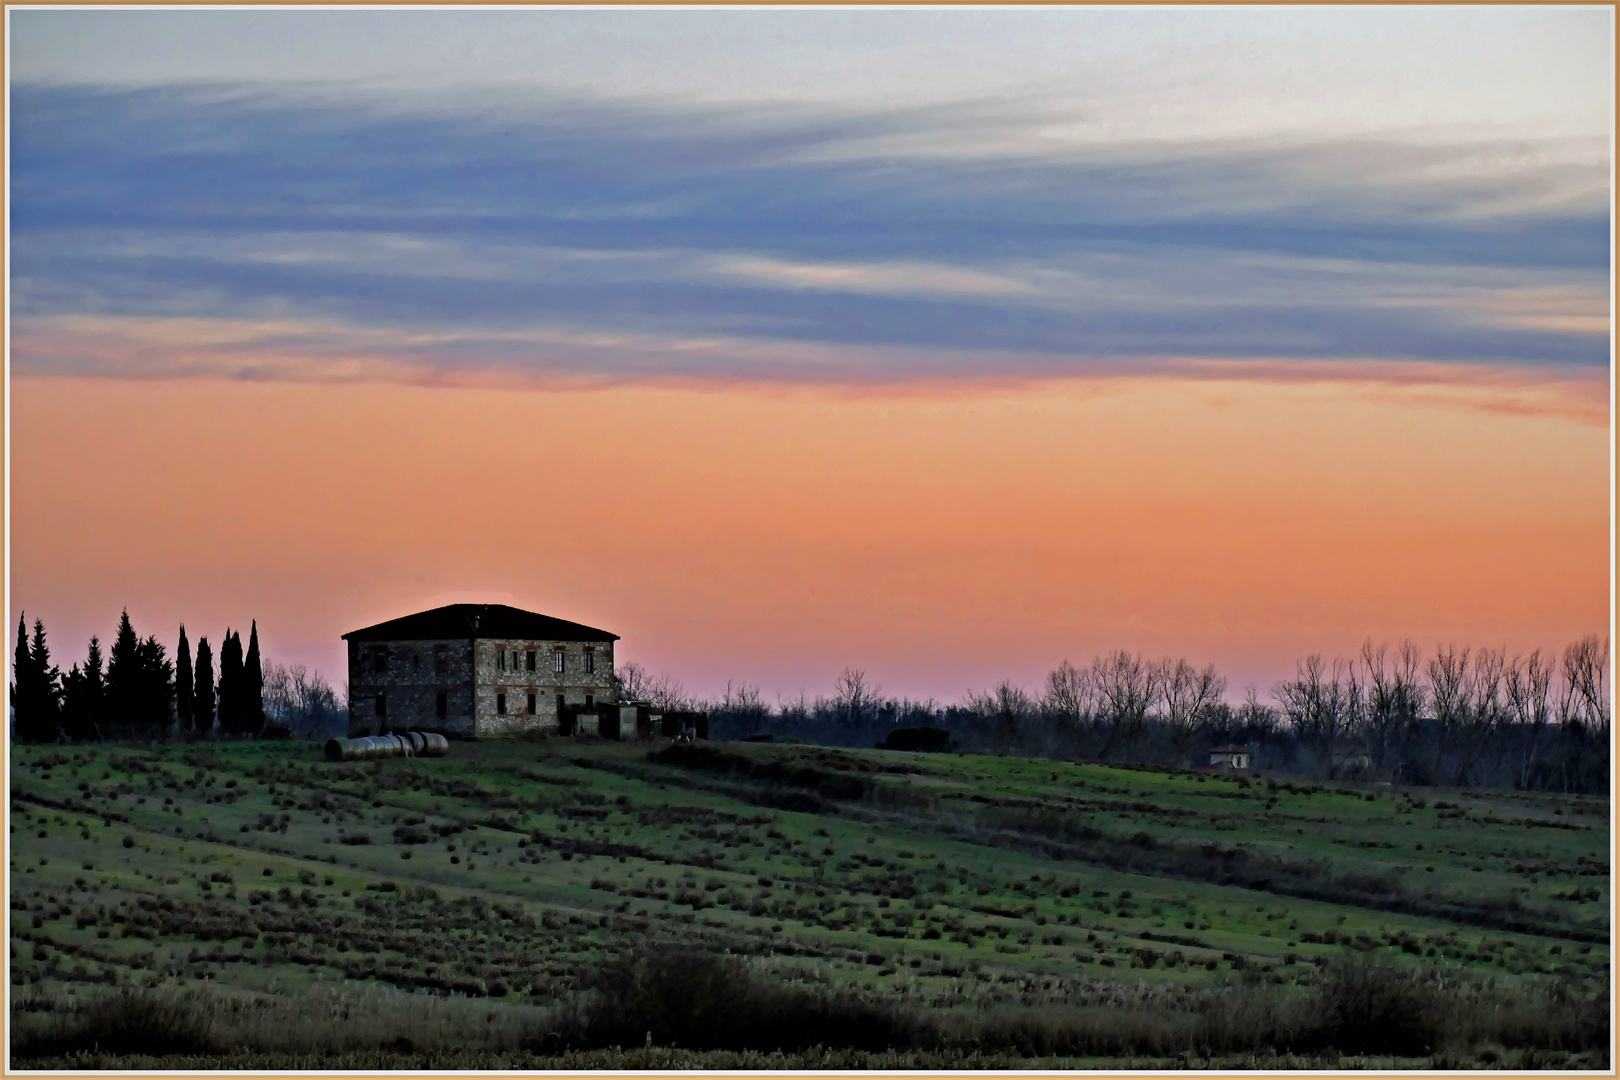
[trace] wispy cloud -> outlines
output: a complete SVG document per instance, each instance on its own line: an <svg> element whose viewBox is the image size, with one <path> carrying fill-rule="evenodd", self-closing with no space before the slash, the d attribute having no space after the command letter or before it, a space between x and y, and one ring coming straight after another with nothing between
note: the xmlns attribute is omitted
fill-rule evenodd
<svg viewBox="0 0 1620 1080"><path fill-rule="evenodd" d="M1607 365L1608 164L1578 138L1418 145L1396 141L1043 144L1004 102L860 112L781 107L603 104L538 94L392 99L337 86L112 88L29 85L13 88L13 359L20 373L449 379L509 374L577 378L725 378L880 381L1053 376L1183 361L1397 362L1551 369Z"/></svg>

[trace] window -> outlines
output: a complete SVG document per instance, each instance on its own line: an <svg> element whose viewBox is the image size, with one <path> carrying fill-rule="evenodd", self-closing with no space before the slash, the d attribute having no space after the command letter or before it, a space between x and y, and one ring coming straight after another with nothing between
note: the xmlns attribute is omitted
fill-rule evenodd
<svg viewBox="0 0 1620 1080"><path fill-rule="evenodd" d="M448 660L446 646L435 646L435 672L442 673L446 671L448 666Z"/></svg>
<svg viewBox="0 0 1620 1080"><path fill-rule="evenodd" d="M585 703L587 708L594 708L594 695L586 695Z"/></svg>
<svg viewBox="0 0 1620 1080"><path fill-rule="evenodd" d="M496 696L496 713L504 716L506 712L506 693L498 693Z"/></svg>
<svg viewBox="0 0 1620 1080"><path fill-rule="evenodd" d="M537 714L537 694L532 692L527 695L527 713L532 716Z"/></svg>
<svg viewBox="0 0 1620 1080"><path fill-rule="evenodd" d="M534 672L537 668L537 655L535 651L531 650L526 653L526 667L527 671Z"/></svg>
<svg viewBox="0 0 1620 1080"><path fill-rule="evenodd" d="M584 659L585 673L590 674L595 672L595 653L593 648L587 647L584 652Z"/></svg>
<svg viewBox="0 0 1620 1080"><path fill-rule="evenodd" d="M373 656L373 670L377 673L385 673L388 668L388 654L386 648L376 650Z"/></svg>
<svg viewBox="0 0 1620 1080"><path fill-rule="evenodd" d="M376 717L387 717L386 700L386 695L382 693L378 693L375 697L374 706Z"/></svg>
<svg viewBox="0 0 1620 1080"><path fill-rule="evenodd" d="M414 671L419 668L419 655L414 652L411 656L411 666Z"/></svg>
<svg viewBox="0 0 1620 1080"><path fill-rule="evenodd" d="M553 657L553 668L554 672L559 674L564 672L565 658L565 652L562 647L558 647L554 650Z"/></svg>
<svg viewBox="0 0 1620 1080"><path fill-rule="evenodd" d="M447 692L443 691L439 691L436 695L435 714L438 718L445 718L447 715Z"/></svg>
<svg viewBox="0 0 1620 1080"><path fill-rule="evenodd" d="M506 651L503 649L497 651L497 669L505 671L506 666Z"/></svg>

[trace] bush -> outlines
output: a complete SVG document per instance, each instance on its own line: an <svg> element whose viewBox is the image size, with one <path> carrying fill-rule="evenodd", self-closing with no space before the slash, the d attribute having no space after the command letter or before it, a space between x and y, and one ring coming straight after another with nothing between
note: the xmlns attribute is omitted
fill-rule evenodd
<svg viewBox="0 0 1620 1080"><path fill-rule="evenodd" d="M97 999L79 1012L60 1014L58 1023L43 1032L14 1034L12 1053L18 1057L41 1057L88 1051L119 1055L190 1055L211 1053L221 1049L211 1037L209 1022L189 1003L171 995L126 989L122 992Z"/></svg>
<svg viewBox="0 0 1620 1080"><path fill-rule="evenodd" d="M1349 1053L1416 1056L1428 1053L1435 1036L1435 994L1417 972L1404 972L1388 961L1369 953L1354 953L1328 966L1321 984L1321 1035L1326 1044Z"/></svg>
<svg viewBox="0 0 1620 1080"><path fill-rule="evenodd" d="M877 748L890 750L924 752L945 752L955 748L955 743L950 732L936 727L916 727L914 728L897 728L889 732L885 740L877 744Z"/></svg>
<svg viewBox="0 0 1620 1080"><path fill-rule="evenodd" d="M649 946L634 950L600 970L589 985L595 996L591 1004L544 1042L577 1047L640 1047L649 1037L654 1045L696 1050L794 1051L816 1046L834 1046L873 1051L917 1045L924 1034L917 1018L849 994L786 987L750 973L740 959L667 946Z"/></svg>

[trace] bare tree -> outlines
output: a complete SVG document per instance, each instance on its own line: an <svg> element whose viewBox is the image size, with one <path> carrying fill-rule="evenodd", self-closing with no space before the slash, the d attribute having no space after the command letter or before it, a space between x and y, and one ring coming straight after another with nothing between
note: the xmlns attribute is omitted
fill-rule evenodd
<svg viewBox="0 0 1620 1080"><path fill-rule="evenodd" d="M992 736L994 749L1000 754L1009 750L1018 734L1020 725L1037 710L1035 701L1025 690L1008 680L1003 680L989 691L968 695L968 707L994 725Z"/></svg>
<svg viewBox="0 0 1620 1080"><path fill-rule="evenodd" d="M1097 658L1091 666L1090 675L1102 713L1108 725L1107 738L1097 757L1104 758L1121 742L1128 749L1133 748L1139 739L1157 694L1157 678L1154 666L1123 649L1104 657Z"/></svg>
<svg viewBox="0 0 1620 1080"><path fill-rule="evenodd" d="M1251 733L1266 737L1276 733L1280 719L1277 710L1261 702L1256 687L1250 684L1246 689L1244 703L1236 710L1235 718L1240 727Z"/></svg>
<svg viewBox="0 0 1620 1080"><path fill-rule="evenodd" d="M1481 757L1485 753L1506 713L1503 689L1505 666L1505 651L1480 648L1474 653L1473 664L1464 688L1464 700L1457 740L1458 762L1455 783L1460 786L1469 783Z"/></svg>
<svg viewBox="0 0 1620 1080"><path fill-rule="evenodd" d="M1553 668L1537 649L1523 663L1516 655L1509 664L1504 677L1507 707L1513 723L1519 730L1521 743L1518 779L1520 789L1528 789L1537 766L1550 713L1550 691Z"/></svg>
<svg viewBox="0 0 1620 1080"><path fill-rule="evenodd" d="M644 667L632 660L618 664L613 676L617 691L617 696L620 701L650 701L650 676Z"/></svg>
<svg viewBox="0 0 1620 1080"><path fill-rule="evenodd" d="M1097 695L1090 671L1081 671L1065 658L1057 668L1048 673L1040 708L1049 719L1072 729L1081 743L1082 753L1088 757L1094 744L1098 723Z"/></svg>
<svg viewBox="0 0 1620 1080"><path fill-rule="evenodd" d="M648 699L654 705L666 711L676 711L688 709L696 703L682 684L665 673L650 679L648 685Z"/></svg>
<svg viewBox="0 0 1620 1080"><path fill-rule="evenodd" d="M1272 693L1282 708L1283 715L1302 743L1314 753L1330 779L1338 772L1338 755L1347 717L1346 666L1342 659L1335 659L1330 668L1319 654L1312 654L1298 663L1295 678L1278 684Z"/></svg>
<svg viewBox="0 0 1620 1080"><path fill-rule="evenodd" d="M659 708L668 711L684 710L695 704L683 685L666 674L654 676L639 664L632 661L619 664L614 674L618 699L622 701L646 701Z"/></svg>
<svg viewBox="0 0 1620 1080"><path fill-rule="evenodd" d="M1172 661L1167 658L1157 665L1157 689L1178 764L1184 764L1199 726L1210 708L1219 701L1227 686L1227 680L1218 674L1213 662L1197 670L1183 658Z"/></svg>
<svg viewBox="0 0 1620 1080"><path fill-rule="evenodd" d="M1606 740L1611 719L1611 711L1608 689L1609 641L1591 635L1569 645L1563 654L1563 672L1565 682L1570 689L1577 714L1592 733Z"/></svg>
<svg viewBox="0 0 1620 1080"><path fill-rule="evenodd" d="M1445 751L1455 743L1467 715L1470 695L1469 676L1470 649L1442 644L1428 663L1428 696L1437 730L1437 736L1432 756L1430 774L1434 782L1440 782Z"/></svg>
<svg viewBox="0 0 1620 1080"><path fill-rule="evenodd" d="M1408 748L1417 743L1421 734L1427 700L1423 680L1424 663L1421 648L1410 639L1405 639L1399 648L1392 668L1392 706L1396 713L1401 745L1400 758L1405 759ZM1396 766L1404 768L1404 759Z"/></svg>
<svg viewBox="0 0 1620 1080"><path fill-rule="evenodd" d="M318 670L311 672L303 665L287 666L272 662L263 668L263 701L267 726L282 728L307 738L326 733L328 729L336 730L341 723L344 709L335 692Z"/></svg>
<svg viewBox="0 0 1620 1080"><path fill-rule="evenodd" d="M770 708L764 701L758 687L747 683L728 680L725 690L720 700L703 706L710 714L712 731L724 725L732 725L731 730L739 734L746 734L759 730L770 715Z"/></svg>
<svg viewBox="0 0 1620 1080"><path fill-rule="evenodd" d="M287 667L278 663L271 662L264 665L262 699L266 715L271 726L289 727L283 720L292 710L292 697L291 676Z"/></svg>
<svg viewBox="0 0 1620 1080"><path fill-rule="evenodd" d="M731 711L763 714L768 711L758 687L744 682L734 683L729 679L718 707Z"/></svg>
<svg viewBox="0 0 1620 1080"><path fill-rule="evenodd" d="M1387 775L1391 757L1399 743L1406 720L1401 709L1401 687L1399 669L1391 670L1388 660L1388 646L1382 643L1375 647L1369 637L1363 644L1361 654L1361 667L1365 685L1364 715L1366 744L1377 775Z"/></svg>
<svg viewBox="0 0 1620 1080"><path fill-rule="evenodd" d="M834 686L834 701L841 720L849 726L857 726L864 722L870 714L874 713L880 704L882 692L881 688L869 682L864 669L846 667L841 672Z"/></svg>
<svg viewBox="0 0 1620 1080"><path fill-rule="evenodd" d="M1554 709L1558 730L1557 769L1563 791L1580 790L1589 786L1595 771L1607 772L1607 749L1611 714L1607 691L1609 648L1608 640L1590 636L1566 646L1562 658L1560 683L1555 699ZM1594 761L1593 754L1600 754L1601 758Z"/></svg>
<svg viewBox="0 0 1620 1080"><path fill-rule="evenodd" d="M1343 739L1352 744L1364 746L1368 724L1368 701L1369 693L1368 678L1359 665L1352 659L1341 664L1336 660L1336 671L1342 671L1343 686L1341 731ZM1356 757L1367 759L1365 754Z"/></svg>
<svg viewBox="0 0 1620 1080"><path fill-rule="evenodd" d="M784 699L779 692L777 698L777 710L780 717L785 721L792 723L803 723L809 720L812 714L813 706L802 688L796 698Z"/></svg>

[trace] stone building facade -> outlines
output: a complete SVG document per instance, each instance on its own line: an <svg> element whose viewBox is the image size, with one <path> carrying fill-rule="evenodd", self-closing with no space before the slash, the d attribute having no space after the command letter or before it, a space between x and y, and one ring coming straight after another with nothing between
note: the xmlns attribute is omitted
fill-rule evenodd
<svg viewBox="0 0 1620 1080"><path fill-rule="evenodd" d="M619 636L606 631L504 605L456 603L343 634L348 647L350 735L409 730L434 731L457 737L481 737L534 728L556 728L565 706L615 705L614 645Z"/></svg>

